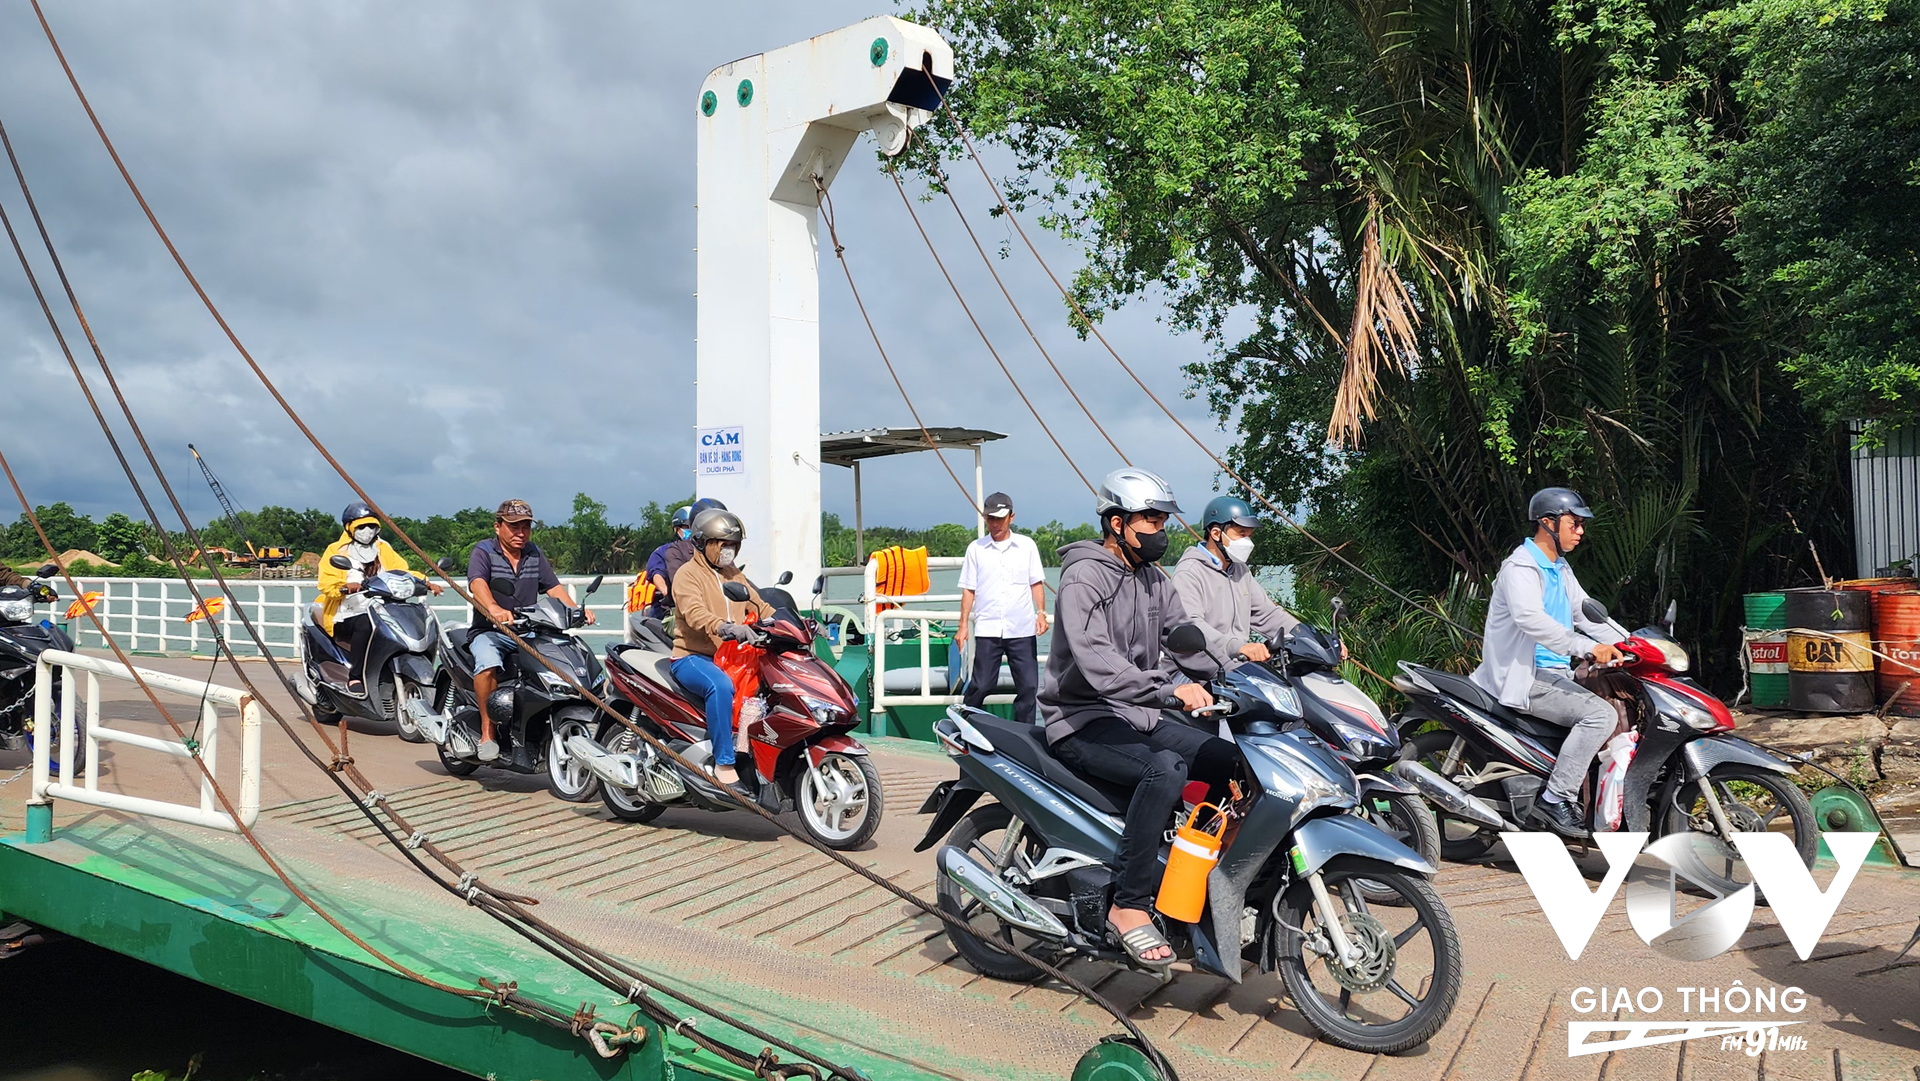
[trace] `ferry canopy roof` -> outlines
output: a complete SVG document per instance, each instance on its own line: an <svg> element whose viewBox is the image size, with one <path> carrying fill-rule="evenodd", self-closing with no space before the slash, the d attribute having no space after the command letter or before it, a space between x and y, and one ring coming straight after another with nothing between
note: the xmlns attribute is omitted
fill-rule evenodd
<svg viewBox="0 0 1920 1081"><path fill-rule="evenodd" d="M920 427L910 426L823 433L820 440L820 459L822 463L850 467L862 460L930 450L959 449L978 449L982 443L1007 438L1004 433L960 427L929 427L923 431ZM926 440L929 434L934 439L931 447Z"/></svg>

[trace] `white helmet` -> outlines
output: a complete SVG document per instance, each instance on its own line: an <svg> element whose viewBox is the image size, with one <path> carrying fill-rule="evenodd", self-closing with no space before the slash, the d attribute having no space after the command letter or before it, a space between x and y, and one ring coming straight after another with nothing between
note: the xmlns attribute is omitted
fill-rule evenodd
<svg viewBox="0 0 1920 1081"><path fill-rule="evenodd" d="M1116 513L1134 514L1151 510L1171 514L1179 514L1180 510L1170 486L1158 475L1138 468L1126 467L1110 472L1104 479L1098 495L1096 513L1103 522L1110 515Z"/></svg>

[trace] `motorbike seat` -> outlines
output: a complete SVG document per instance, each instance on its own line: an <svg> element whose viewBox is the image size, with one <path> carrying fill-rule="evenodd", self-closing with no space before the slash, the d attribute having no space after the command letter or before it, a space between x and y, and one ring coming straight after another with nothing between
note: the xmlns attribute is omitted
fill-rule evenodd
<svg viewBox="0 0 1920 1081"><path fill-rule="evenodd" d="M1569 730L1564 727L1520 713L1502 703L1469 678L1422 666L1412 666L1420 676L1441 691L1487 714L1504 727L1528 735L1553 749L1562 745Z"/></svg>
<svg viewBox="0 0 1920 1081"><path fill-rule="evenodd" d="M984 711L967 710L967 720L986 735L996 751L1020 763L1101 812L1123 817L1132 798L1132 790L1123 786L1079 775L1051 753L1041 728L997 717Z"/></svg>
<svg viewBox="0 0 1920 1081"><path fill-rule="evenodd" d="M624 670L651 680L676 696L695 701L672 676L670 648L660 648L652 644L622 644L609 645L606 654L608 661Z"/></svg>

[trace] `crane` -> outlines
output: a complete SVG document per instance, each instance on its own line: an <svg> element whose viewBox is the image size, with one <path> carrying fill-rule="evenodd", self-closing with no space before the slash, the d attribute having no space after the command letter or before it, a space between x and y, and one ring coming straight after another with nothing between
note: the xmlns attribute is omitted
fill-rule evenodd
<svg viewBox="0 0 1920 1081"><path fill-rule="evenodd" d="M247 550L245 554L217 548L206 549L206 554L219 555L230 565L243 568L284 566L293 562L296 557L290 549L285 547L256 547L248 536L226 492L204 459L192 444L188 444L189 450L193 455L235 534Z"/></svg>

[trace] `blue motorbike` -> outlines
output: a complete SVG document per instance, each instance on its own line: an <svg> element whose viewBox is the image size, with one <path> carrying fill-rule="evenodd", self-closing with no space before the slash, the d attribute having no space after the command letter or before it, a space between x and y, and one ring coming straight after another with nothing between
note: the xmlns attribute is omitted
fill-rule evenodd
<svg viewBox="0 0 1920 1081"><path fill-rule="evenodd" d="M1239 710L1231 693L1197 717L1170 708L1162 723L1219 723L1237 750L1224 847L1207 880L1206 904L1198 923L1182 923L1155 912L1160 930L1193 968L1240 983L1245 963L1279 974L1306 1020L1327 1042L1366 1053L1397 1053L1419 1046L1441 1028L1453 1010L1461 978L1460 945L1450 914L1428 880L1437 867L1353 811L1362 798L1361 782L1334 750L1309 730L1284 730L1267 714ZM917 851L938 845L938 900L943 909L975 929L977 935L946 931L955 949L978 972L997 979L1028 982L1042 973L1000 944L1055 964L1078 956L1136 967L1106 924L1130 791L1078 775L1053 756L1039 729L954 705L934 730L961 775L935 789L920 813L936 815ZM1197 629L1182 627L1167 637L1175 653L1200 653ZM1394 904L1373 901L1382 890L1393 894ZM974 807L988 793L995 802Z"/></svg>

